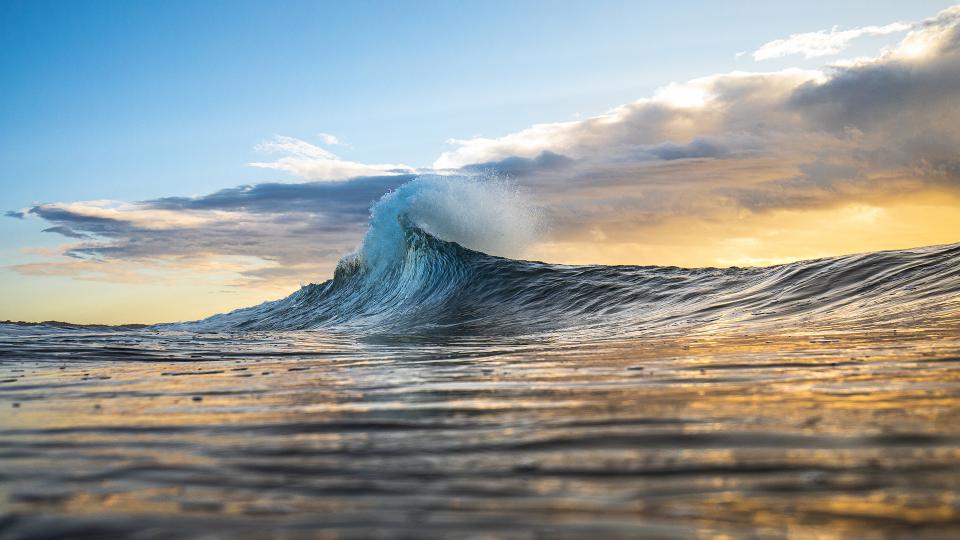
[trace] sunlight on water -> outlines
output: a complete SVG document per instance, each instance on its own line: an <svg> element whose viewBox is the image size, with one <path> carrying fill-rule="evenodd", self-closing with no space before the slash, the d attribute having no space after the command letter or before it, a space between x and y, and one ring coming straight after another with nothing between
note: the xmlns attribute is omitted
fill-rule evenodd
<svg viewBox="0 0 960 540"><path fill-rule="evenodd" d="M655 536L786 534L831 537L882 537L921 530L946 536L960 533L960 383L960 334L957 323L893 331L755 334L714 333L675 339L642 338L566 344L547 338L354 338L319 332L189 334L176 332L60 330L38 327L4 327L0 368L0 496L6 503L5 526L18 535L94 536L142 531L197 536L213 531L233 537L311 537L319 530L366 537L375 533L467 535L475 531L518 537L645 534Z"/></svg>

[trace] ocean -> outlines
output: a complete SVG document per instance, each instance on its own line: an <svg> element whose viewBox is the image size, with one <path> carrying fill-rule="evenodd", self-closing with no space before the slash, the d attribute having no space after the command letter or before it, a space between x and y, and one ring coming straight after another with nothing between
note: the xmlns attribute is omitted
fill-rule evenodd
<svg viewBox="0 0 960 540"><path fill-rule="evenodd" d="M525 241L536 227L503 209L502 195L471 196L476 208L466 225L449 210L464 198L429 179L408 184L376 204L363 245L342 260L332 280L303 287L286 298L198 321L131 327L0 323L0 538L603 538L641 537L954 538L960 536L960 244L836 257L761 268L701 268L557 265L486 255Z"/></svg>

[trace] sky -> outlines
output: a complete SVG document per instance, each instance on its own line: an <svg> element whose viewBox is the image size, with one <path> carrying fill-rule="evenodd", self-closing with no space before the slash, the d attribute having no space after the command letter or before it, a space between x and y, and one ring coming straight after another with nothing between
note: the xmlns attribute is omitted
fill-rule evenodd
<svg viewBox="0 0 960 540"><path fill-rule="evenodd" d="M302 283L323 281L362 238L370 203L419 174L498 174L516 183L541 206L550 226L524 256L549 262L699 266L764 265L832 255L960 242L960 9L949 2L294 2L55 2L6 0L0 8L0 214L0 319L116 323L187 320L284 296Z"/></svg>

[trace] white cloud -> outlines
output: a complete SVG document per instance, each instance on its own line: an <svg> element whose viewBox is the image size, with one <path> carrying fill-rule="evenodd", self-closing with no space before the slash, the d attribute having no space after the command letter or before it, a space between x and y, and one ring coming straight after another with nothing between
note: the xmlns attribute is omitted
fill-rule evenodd
<svg viewBox="0 0 960 540"><path fill-rule="evenodd" d="M259 152L285 154L281 157L271 162L253 162L247 164L253 167L285 171L307 180L330 181L342 180L362 176L406 174L414 172L414 168L401 164L366 164L342 159L332 152L302 140L286 136L275 136L273 139L261 142L255 147Z"/></svg>
<svg viewBox="0 0 960 540"><path fill-rule="evenodd" d="M952 33L960 22L960 5L956 5L942 11L936 16L919 23L894 50L893 54L910 59L914 59L928 55L935 51L938 46L949 41Z"/></svg>
<svg viewBox="0 0 960 540"><path fill-rule="evenodd" d="M896 22L881 26L868 26L844 30L840 30L836 27L828 30L795 34L783 39L774 40L763 45L752 54L754 60L759 61L777 58L792 55L801 55L806 58L810 58L837 54L847 48L853 40L865 36L876 36L904 32L914 27L913 23Z"/></svg>
<svg viewBox="0 0 960 540"><path fill-rule="evenodd" d="M342 143L337 136L327 133L322 132L317 134L317 135L324 144L330 146L341 145Z"/></svg>
<svg viewBox="0 0 960 540"><path fill-rule="evenodd" d="M534 158L546 150L572 158L596 158L600 156L635 155L650 146L666 142L689 141L696 137L726 131L742 133L751 130L760 116L765 116L768 124L787 122L792 115L779 107L794 89L803 84L824 82L826 75L818 70L787 69L782 71L762 73L736 72L699 78L683 83L673 83L657 90L652 98L645 98L616 108L602 115L576 121L538 124L524 130L497 138L454 139L447 141L458 148L444 153L433 163L435 169L454 169L471 164L490 162L513 157Z"/></svg>

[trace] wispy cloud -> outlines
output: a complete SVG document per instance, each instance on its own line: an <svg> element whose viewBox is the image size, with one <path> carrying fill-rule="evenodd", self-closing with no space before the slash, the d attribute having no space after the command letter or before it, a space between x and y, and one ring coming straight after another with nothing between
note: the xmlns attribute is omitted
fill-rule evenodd
<svg viewBox="0 0 960 540"><path fill-rule="evenodd" d="M247 164L254 167L284 171L304 179L324 181L336 181L361 176L391 174L406 174L414 172L414 168L401 164L366 164L342 159L332 152L302 140L286 136L276 136L260 143L255 147L260 153L281 154L281 157L269 162L254 162ZM320 134L326 144L339 144L339 139L328 134Z"/></svg>
<svg viewBox="0 0 960 540"><path fill-rule="evenodd" d="M342 143L338 137L332 134L322 132L317 134L322 143L329 146L341 145Z"/></svg>
<svg viewBox="0 0 960 540"><path fill-rule="evenodd" d="M760 61L794 55L801 55L807 58L811 58L838 54L850 46L852 41L865 36L878 36L905 32L913 28L914 23L895 22L881 26L868 26L842 30L835 26L831 29L804 33L794 34L784 39L779 39L766 43L752 53L754 60Z"/></svg>

